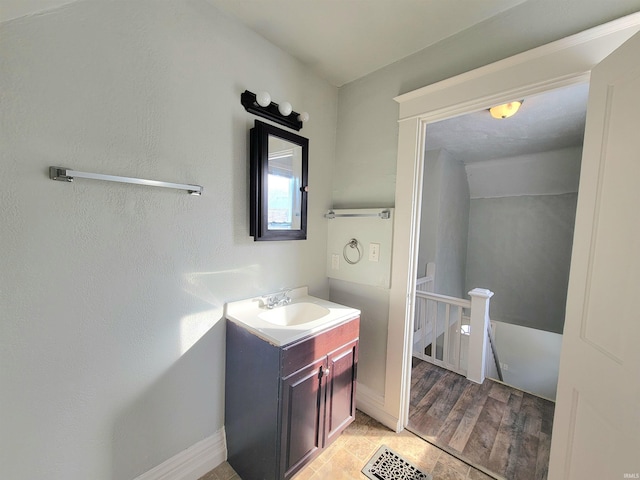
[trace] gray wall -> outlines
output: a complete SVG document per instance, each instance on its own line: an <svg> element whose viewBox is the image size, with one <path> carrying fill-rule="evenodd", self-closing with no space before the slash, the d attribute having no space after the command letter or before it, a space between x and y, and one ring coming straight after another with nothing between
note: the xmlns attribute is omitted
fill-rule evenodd
<svg viewBox="0 0 640 480"><path fill-rule="evenodd" d="M530 0L508 11L340 88L338 103L338 130L333 178L333 207L338 208L356 208L394 206L398 127L398 107L393 97L511 56L640 10L640 0L618 0L612 3L599 0ZM359 373L369 368L368 363L360 362ZM380 322L380 328L387 330L386 322ZM384 357L387 351L379 351L377 356ZM368 293L372 300L377 291Z"/></svg>
<svg viewBox="0 0 640 480"><path fill-rule="evenodd" d="M613 3L599 0L528 0L528 1L473 27L340 88L339 97L337 149L334 170L333 199L335 208L361 208L393 205L395 197L395 181L398 126L398 107L394 97L562 38L640 10L640 0L617 0Z"/></svg>
<svg viewBox="0 0 640 480"><path fill-rule="evenodd" d="M204 0L165 1L82 1L45 13L0 23L0 163L4 177L0 191L0 473L3 479L131 479L223 428L225 331L223 303L289 286L309 285L311 293L328 298L329 285L325 275L326 221L321 215L331 206L331 168L335 147L337 90L282 51L217 12ZM313 116L301 133L310 138L309 240L302 242L254 242L248 231L248 131L254 120L239 103L243 90L268 90L276 101L285 99ZM204 185L203 197L193 197L179 191L78 179L73 183L53 182L47 177L50 164L88 171Z"/></svg>
<svg viewBox="0 0 640 480"><path fill-rule="evenodd" d="M530 393L555 401L556 396L562 343L562 335L554 333L491 320L494 330L496 347L502 367L504 382ZM497 379L497 371L491 359L489 367L492 371L488 376Z"/></svg>
<svg viewBox="0 0 640 480"><path fill-rule="evenodd" d="M491 319L562 334L563 326L577 196L573 194L528 196L480 199L472 199L470 203L466 288L470 290L476 287L487 288L496 293L491 301L490 313Z"/></svg>
<svg viewBox="0 0 640 480"><path fill-rule="evenodd" d="M0 192L0 366L0 427L0 462L5 478L118 479L134 477L223 427L224 303L287 286L308 284L313 294L326 297L330 288L325 275L326 225L321 214L329 208L394 206L398 108L392 97L639 10L640 0L531 1L340 89L340 93L283 52L217 12L204 0L129 2L82 1L57 10L0 24L0 126L0 159L5 177ZM247 232L247 132L253 120L238 104L243 89L263 89L313 115L303 134L311 140L309 234L307 242L253 242ZM47 167L58 164L80 170L201 183L206 189L201 199L168 190L86 181L65 184L48 180ZM379 336L386 335L386 298L380 305L378 291L366 291L357 301L377 306ZM384 377L373 368L384 361L386 350L372 351L378 358L359 364L363 378ZM373 386L382 395L383 380Z"/></svg>
<svg viewBox="0 0 640 480"><path fill-rule="evenodd" d="M332 301L353 307L361 310L360 335L360 340L358 362L358 383L364 385L373 391L379 393L384 391L384 382L386 370L387 326L389 294L389 289L358 284L330 278L330 297Z"/></svg>
<svg viewBox="0 0 640 480"><path fill-rule="evenodd" d="M467 297L465 289L465 272L469 218L469 188L464 164L454 159L444 150L427 151L425 158L424 180L422 204L419 252L419 267L420 277L425 273L427 263L434 262L436 266L435 284L434 288L437 293L463 298Z"/></svg>
<svg viewBox="0 0 640 480"><path fill-rule="evenodd" d="M523 195L555 195L574 192L578 191L582 150L582 145L574 147L523 155L469 163L466 168L471 198L480 198L503 197Z"/></svg>
<svg viewBox="0 0 640 480"><path fill-rule="evenodd" d="M441 177L440 170L441 166L440 157L441 150L427 150L425 154L423 180L421 211L420 213L421 217L419 243L418 266L418 277L423 277L426 273L427 263L436 261L437 241L437 227L440 210L440 189L441 185L440 181Z"/></svg>

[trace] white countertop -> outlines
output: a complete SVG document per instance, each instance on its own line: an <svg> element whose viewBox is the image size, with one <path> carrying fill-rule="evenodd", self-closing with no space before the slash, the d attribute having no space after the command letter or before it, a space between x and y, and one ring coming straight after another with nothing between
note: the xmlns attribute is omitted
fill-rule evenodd
<svg viewBox="0 0 640 480"><path fill-rule="evenodd" d="M290 291L288 295L292 299L291 304L300 303L312 303L328 309L329 313L318 319L303 324L287 326L279 326L260 318L260 313L276 311L279 307L268 309L264 306L265 296L251 298L226 304L226 311L225 315L227 319L243 327L264 340L276 346L284 346L303 338L317 333L360 315L360 310L335 303L308 295L308 287L300 287Z"/></svg>

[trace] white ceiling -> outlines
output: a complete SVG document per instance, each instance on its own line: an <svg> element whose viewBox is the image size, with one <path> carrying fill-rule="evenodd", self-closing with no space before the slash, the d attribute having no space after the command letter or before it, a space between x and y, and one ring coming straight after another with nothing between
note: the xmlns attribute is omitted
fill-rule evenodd
<svg viewBox="0 0 640 480"><path fill-rule="evenodd" d="M271 0L206 0L210 3L300 60L334 85L339 86L359 78L408 56L519 4L525 0Z"/></svg>
<svg viewBox="0 0 640 480"><path fill-rule="evenodd" d="M446 149L453 158L467 164L488 160L552 151L570 147L581 146L583 141L588 92L588 84L580 84L551 91L524 99L522 106L517 114L507 119L499 120L492 118L487 110L480 111L428 125L426 140L427 150Z"/></svg>

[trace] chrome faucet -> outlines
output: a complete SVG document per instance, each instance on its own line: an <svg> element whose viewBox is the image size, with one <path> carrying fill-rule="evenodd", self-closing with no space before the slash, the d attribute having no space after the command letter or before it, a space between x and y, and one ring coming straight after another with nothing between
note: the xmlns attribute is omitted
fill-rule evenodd
<svg viewBox="0 0 640 480"><path fill-rule="evenodd" d="M264 297L265 304L266 308L271 309L275 308L275 307L287 305L291 303L291 299L288 295L291 289L287 289L280 292Z"/></svg>

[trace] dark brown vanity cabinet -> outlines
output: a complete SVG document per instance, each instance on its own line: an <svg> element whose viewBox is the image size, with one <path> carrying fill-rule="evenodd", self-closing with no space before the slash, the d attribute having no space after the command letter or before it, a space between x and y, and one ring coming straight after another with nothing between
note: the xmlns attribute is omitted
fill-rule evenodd
<svg viewBox="0 0 640 480"><path fill-rule="evenodd" d="M225 426L229 462L243 480L278 480L289 479L331 443L355 419L355 392L358 350L359 318L354 318L316 335L282 347L272 345L232 322L227 322L226 384L225 391Z"/></svg>

